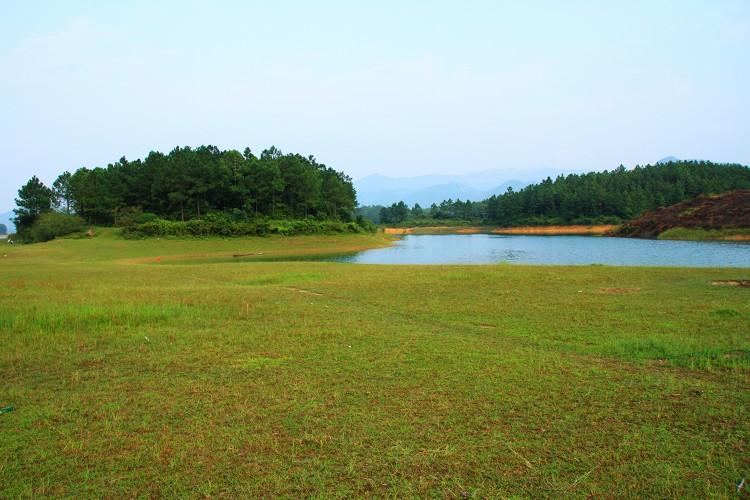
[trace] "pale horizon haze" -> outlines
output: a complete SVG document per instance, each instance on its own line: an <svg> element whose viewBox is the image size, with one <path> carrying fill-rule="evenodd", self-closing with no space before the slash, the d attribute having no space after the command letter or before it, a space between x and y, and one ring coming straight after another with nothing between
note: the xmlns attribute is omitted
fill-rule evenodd
<svg viewBox="0 0 750 500"><path fill-rule="evenodd" d="M122 157L142 158L151 150L168 151L177 145L213 144L223 149L251 147L256 153L273 144L285 152L308 154L356 179L375 173L392 176L463 173L487 170L552 168L570 171L599 170L654 162L667 155L750 164L750 1L518 2L157 2L68 1L5 2L0 24L0 212L12 209L18 188L35 174L49 185L61 171L105 165Z"/></svg>

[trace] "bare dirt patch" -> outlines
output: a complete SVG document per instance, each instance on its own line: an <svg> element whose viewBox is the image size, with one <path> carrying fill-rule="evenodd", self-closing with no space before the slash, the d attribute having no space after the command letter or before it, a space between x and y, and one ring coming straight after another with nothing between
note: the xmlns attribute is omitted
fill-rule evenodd
<svg viewBox="0 0 750 500"><path fill-rule="evenodd" d="M266 255L262 252L252 252L250 253L236 253L231 256L235 258L250 256L259 256Z"/></svg>
<svg viewBox="0 0 750 500"><path fill-rule="evenodd" d="M743 287L750 287L750 280L715 280L710 283L715 286L722 286Z"/></svg>
<svg viewBox="0 0 750 500"><path fill-rule="evenodd" d="M482 232L482 229L477 227L467 227L465 228L461 228L457 230L456 231L457 234L477 234Z"/></svg>
<svg viewBox="0 0 750 500"><path fill-rule="evenodd" d="M750 227L750 189L740 189L720 195L703 196L649 212L623 226L616 232L616 236L623 236L643 238L655 238L666 231L673 228L701 229L708 230L738 229ZM745 235L739 235L738 239L743 240Z"/></svg>
<svg viewBox="0 0 750 500"><path fill-rule="evenodd" d="M323 296L323 294L318 292L313 291L300 288L292 287L288 287L287 290L293 291L304 294L318 296Z"/></svg>
<svg viewBox="0 0 750 500"><path fill-rule="evenodd" d="M599 289L599 293L610 294L630 294L639 293L642 289L638 287L606 287Z"/></svg>

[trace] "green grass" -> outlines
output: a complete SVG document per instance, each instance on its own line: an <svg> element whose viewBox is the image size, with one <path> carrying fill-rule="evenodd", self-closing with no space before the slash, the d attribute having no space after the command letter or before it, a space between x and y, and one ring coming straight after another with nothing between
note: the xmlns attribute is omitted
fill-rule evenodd
<svg viewBox="0 0 750 500"><path fill-rule="evenodd" d="M680 227L675 227L663 232L659 234L658 239L675 240L694 240L698 241L715 240L730 240L734 239L741 240L745 240L750 239L750 229L743 228L721 229L688 228Z"/></svg>
<svg viewBox="0 0 750 500"><path fill-rule="evenodd" d="M0 248L0 407L12 405L16 410L0 415L0 496L130 497L134 496L431 497L734 497L738 480L750 476L750 288L713 286L714 279L750 279L749 270L530 266L371 266L316 262L253 262L254 257L233 258L234 253L252 253L259 258L321 255L389 244L383 235L311 236L284 238L125 241L106 231L91 240L61 240L39 245Z"/></svg>

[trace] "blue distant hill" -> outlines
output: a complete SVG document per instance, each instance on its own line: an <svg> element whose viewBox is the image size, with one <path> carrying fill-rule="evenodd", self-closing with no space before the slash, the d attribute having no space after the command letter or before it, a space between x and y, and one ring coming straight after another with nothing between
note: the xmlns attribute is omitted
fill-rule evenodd
<svg viewBox="0 0 750 500"><path fill-rule="evenodd" d="M6 226L9 234L15 232L15 226L11 219L15 217L15 214L11 211L3 213L0 213L0 223Z"/></svg>
<svg viewBox="0 0 750 500"><path fill-rule="evenodd" d="M533 182L537 182L548 176L554 177L561 172L554 169L537 169L533 170L504 170L477 172L457 175L429 175L410 177L390 177L378 174L368 176L354 182L359 206L376 205L388 205L401 201L411 205L418 203L424 207L449 199L467 201L481 201L495 194L501 194L507 191L508 187L518 190Z"/></svg>
<svg viewBox="0 0 750 500"><path fill-rule="evenodd" d="M688 159L682 159L672 156L668 156L664 158L663 158L656 162L657 165L665 164L673 162L687 161L688 162L696 162L707 161L700 159L696 158Z"/></svg>
<svg viewBox="0 0 750 500"><path fill-rule="evenodd" d="M661 159L656 162L658 164L663 164L680 161L679 159L673 156L668 156L666 157Z"/></svg>

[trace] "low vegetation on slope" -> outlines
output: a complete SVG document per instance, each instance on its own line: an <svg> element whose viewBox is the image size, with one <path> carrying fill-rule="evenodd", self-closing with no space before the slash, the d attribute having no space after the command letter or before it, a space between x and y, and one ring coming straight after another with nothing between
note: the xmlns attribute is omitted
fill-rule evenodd
<svg viewBox="0 0 750 500"><path fill-rule="evenodd" d="M649 212L621 227L616 233L617 235L644 238L693 239L750 239L750 189L732 191L720 195L704 196Z"/></svg>
<svg viewBox="0 0 750 500"><path fill-rule="evenodd" d="M4 249L0 258L0 408L14 408L0 415L0 483L3 497L114 497L362 497L730 497L740 479L750 475L747 379L750 372L750 289L723 284L750 278L747 270L523 266L360 266L318 262L255 262L268 256L325 254L388 244L381 234L198 240L123 240L108 230L93 239L67 240Z"/></svg>

